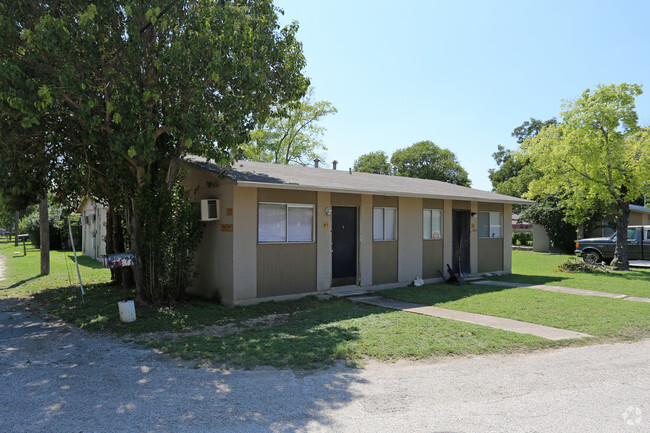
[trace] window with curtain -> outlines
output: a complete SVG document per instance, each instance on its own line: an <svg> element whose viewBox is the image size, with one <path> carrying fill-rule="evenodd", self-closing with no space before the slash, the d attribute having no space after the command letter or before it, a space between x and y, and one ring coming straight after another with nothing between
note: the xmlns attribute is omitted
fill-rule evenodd
<svg viewBox="0 0 650 433"><path fill-rule="evenodd" d="M378 208L373 208L373 241L393 241L397 239L397 208Z"/></svg>
<svg viewBox="0 0 650 433"><path fill-rule="evenodd" d="M423 209L423 239L426 240L438 239L442 239L442 210L438 209Z"/></svg>
<svg viewBox="0 0 650 433"><path fill-rule="evenodd" d="M302 204L268 203L259 203L258 214L258 238L260 243L312 242L313 242L314 222L314 205Z"/></svg>
<svg viewBox="0 0 650 433"><path fill-rule="evenodd" d="M478 226L479 238L502 238L502 212L478 212Z"/></svg>

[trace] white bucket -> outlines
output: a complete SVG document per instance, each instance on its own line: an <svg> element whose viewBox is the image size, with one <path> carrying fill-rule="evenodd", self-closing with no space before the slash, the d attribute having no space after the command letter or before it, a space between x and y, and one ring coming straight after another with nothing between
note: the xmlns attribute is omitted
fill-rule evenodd
<svg viewBox="0 0 650 433"><path fill-rule="evenodd" d="M136 315L134 302L132 299L127 301L122 301L118 302L118 304L120 319L123 322L132 322L136 320Z"/></svg>

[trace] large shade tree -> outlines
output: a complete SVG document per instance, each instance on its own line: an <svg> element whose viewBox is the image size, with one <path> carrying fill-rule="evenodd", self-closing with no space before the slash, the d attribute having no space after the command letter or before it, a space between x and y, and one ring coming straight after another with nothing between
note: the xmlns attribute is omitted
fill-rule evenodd
<svg viewBox="0 0 650 433"><path fill-rule="evenodd" d="M359 156L354 162L353 169L358 172L362 172L386 175L391 175L391 166L389 162L386 153L382 151L375 151Z"/></svg>
<svg viewBox="0 0 650 433"><path fill-rule="evenodd" d="M179 185L182 157L189 153L202 155L225 165L233 159L233 149L245 142L254 126L263 122L273 108L301 99L310 83L301 73L304 66L301 44L296 39L297 24L281 28L278 24L278 11L269 0L244 1L178 0L133 2L118 0L95 2L80 0L43 2L29 1L0 3L0 116L12 119L16 138L3 143L19 150L22 134L47 133L49 142L57 144L57 154L51 159L57 163L64 160L82 168L87 175L86 185L97 198L112 200L124 211L132 250L136 255L135 278L137 299L142 302L163 300L183 289L189 278L165 277L167 270L187 267L194 245L181 243L184 238L195 238L193 225L188 222L186 194Z"/></svg>
<svg viewBox="0 0 650 433"><path fill-rule="evenodd" d="M406 148L395 151L390 159L393 166L397 167L398 175L417 178L437 180L464 186L471 186L467 171L461 166L453 152L448 149L444 149L429 141L420 141Z"/></svg>
<svg viewBox="0 0 650 433"><path fill-rule="evenodd" d="M529 196L562 192L567 215L577 223L581 222L591 210L592 203L597 199L617 210L617 241L614 264L620 269L628 269L627 246L627 230L630 209L629 205L646 191L647 187L644 183L650 176L650 137L648 131L641 129L638 124L638 116L635 109L635 98L642 93L640 84L624 84L601 86L594 90L587 89L577 100L565 103L561 124L544 127L540 133L526 141L521 150L543 174L531 182Z"/></svg>
<svg viewBox="0 0 650 433"><path fill-rule="evenodd" d="M328 101L313 101L313 89L310 88L306 96L298 102L285 106L276 107L273 114L261 125L251 132L251 142L244 147L244 159L281 164L310 165L314 159L325 160L321 151L327 150L320 138L326 130L319 122L323 117L337 112L336 108Z"/></svg>

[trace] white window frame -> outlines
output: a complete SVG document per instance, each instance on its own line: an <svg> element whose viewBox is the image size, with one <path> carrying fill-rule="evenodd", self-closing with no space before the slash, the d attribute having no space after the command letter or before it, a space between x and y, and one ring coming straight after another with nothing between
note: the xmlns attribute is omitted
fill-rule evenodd
<svg viewBox="0 0 650 433"><path fill-rule="evenodd" d="M309 243L315 243L315 221L316 223L315 204L309 204L285 203L269 202L258 202L258 244L286 244ZM284 240L260 240L260 231L261 227L260 222L260 212L263 205L284 206ZM289 209L294 208L312 209L312 211L310 240L290 240L290 233L291 229L289 223Z"/></svg>
<svg viewBox="0 0 650 433"><path fill-rule="evenodd" d="M443 239L443 209L435 209L423 209L423 240L439 240ZM430 236L428 237L424 234L426 233L425 228L425 214L430 213ZM433 216L434 212L438 212L439 216L440 225L437 231L433 226Z"/></svg>
<svg viewBox="0 0 650 433"><path fill-rule="evenodd" d="M373 241L377 241L379 242L384 241L388 242L397 241L398 237L398 211L396 207L373 207ZM393 231L393 239L386 239L386 217L385 219L386 210L393 210L395 215ZM376 229L375 224L376 226L376 211L381 211L382 227L381 238L377 237Z"/></svg>
<svg viewBox="0 0 650 433"><path fill-rule="evenodd" d="M503 238L503 221L502 212L480 211L478 212L479 222L479 238L484 239L499 239ZM482 235L481 232L481 213L485 219L485 214L488 214L488 236ZM497 236L496 234L495 236L494 227L498 227L499 232Z"/></svg>

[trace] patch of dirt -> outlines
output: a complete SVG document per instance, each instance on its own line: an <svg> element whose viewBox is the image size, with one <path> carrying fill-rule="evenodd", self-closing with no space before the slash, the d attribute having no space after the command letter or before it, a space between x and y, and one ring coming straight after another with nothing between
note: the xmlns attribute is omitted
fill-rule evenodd
<svg viewBox="0 0 650 433"><path fill-rule="evenodd" d="M224 325L210 325L198 330L179 332L165 331L136 334L127 334L124 338L135 340L175 340L184 337L201 335L217 337L240 332L249 327L255 327L260 329L264 329L282 323L286 322L290 314L285 313L281 314L272 314L243 321L239 324L231 323Z"/></svg>

